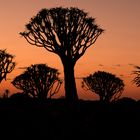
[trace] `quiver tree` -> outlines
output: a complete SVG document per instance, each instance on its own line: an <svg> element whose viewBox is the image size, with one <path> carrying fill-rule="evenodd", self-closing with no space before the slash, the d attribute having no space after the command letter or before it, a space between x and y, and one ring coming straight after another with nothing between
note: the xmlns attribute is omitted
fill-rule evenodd
<svg viewBox="0 0 140 140"><path fill-rule="evenodd" d="M87 90L89 90L99 95L100 99L100 101L108 102L112 101L116 101L121 96L122 92L124 89L124 85L123 80L122 80L114 75L110 73L102 71L98 71L93 74L90 74L90 75L84 78L83 79L82 83L82 87Z"/></svg>
<svg viewBox="0 0 140 140"><path fill-rule="evenodd" d="M66 99L71 100L77 100L78 98L75 80L74 71L74 67L77 61L85 52L91 45L93 45L98 37L103 31L99 26L95 24L95 19L91 17L88 16L88 14L81 10L77 8L67 8L57 7L59 8L43 9L34 17L30 19L32 20L26 25L26 29L24 32L20 33L29 43L38 47L44 47L47 51L52 52L58 55L60 58L62 62L64 70L65 90Z"/></svg>
<svg viewBox="0 0 140 140"><path fill-rule="evenodd" d="M17 88L23 91L23 93L28 95L34 98L44 99L49 98L51 98L54 94L58 93L59 90L62 82L58 77L59 74L57 69L51 68L47 66L44 64L34 64L36 65L32 65L26 69L24 73L16 77L12 82L13 85Z"/></svg>
<svg viewBox="0 0 140 140"><path fill-rule="evenodd" d="M135 68L138 70L133 71L133 73L135 76L134 80L133 78L133 83L134 83L138 86L136 87L140 87L140 67L139 66L135 66Z"/></svg>
<svg viewBox="0 0 140 140"><path fill-rule="evenodd" d="M6 81L7 74L12 72L15 67L15 62L13 62L14 56L6 52L6 50L0 50L0 83L3 82L1 81L5 79Z"/></svg>

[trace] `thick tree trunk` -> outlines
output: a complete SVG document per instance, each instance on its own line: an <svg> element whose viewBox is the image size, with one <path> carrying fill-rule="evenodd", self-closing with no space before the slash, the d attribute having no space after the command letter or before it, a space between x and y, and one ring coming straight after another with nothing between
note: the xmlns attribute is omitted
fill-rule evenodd
<svg viewBox="0 0 140 140"><path fill-rule="evenodd" d="M74 72L74 64L72 63L67 63L68 61L64 63L63 64L64 70L64 74L65 86L64 84L65 88L65 95L66 99L70 101L74 101L78 100L78 97L77 92L75 79Z"/></svg>

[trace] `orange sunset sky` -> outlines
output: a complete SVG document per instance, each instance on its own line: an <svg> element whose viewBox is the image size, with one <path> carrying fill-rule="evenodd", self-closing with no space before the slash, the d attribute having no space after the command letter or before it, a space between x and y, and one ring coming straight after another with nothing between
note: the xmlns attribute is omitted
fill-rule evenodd
<svg viewBox="0 0 140 140"><path fill-rule="evenodd" d="M25 24L29 22L30 18L37 14L37 12L43 8L50 8L59 6L68 7L77 7L84 10L90 14L88 15L96 18L96 23L102 27L106 31L101 35L100 35L95 44L88 49L85 54L77 63L75 67L75 77L83 77L88 75L98 70L102 70L110 72L117 75L124 80L126 86L122 96L130 97L136 99L140 99L140 88L136 87L131 81L135 77L131 74L134 69L135 64L136 65L140 66L140 0L76 0L0 0L0 49L4 49L6 48L9 53L15 55L15 60L17 64L13 72L8 75L8 80L1 83L0 88L1 94L6 89L10 90L11 94L17 91L10 83L15 76L22 73L23 69L19 69L19 67L24 67L29 66L32 64L41 63L45 63L52 67L57 68L61 73L60 77L63 77L63 68L61 63L59 57L52 53L47 52L44 48L38 48L27 43L25 39L18 34L25 30ZM98 96L85 91L81 88L81 80L77 78L76 83L77 81L78 94L80 98L85 99L89 99L93 100L98 98ZM64 90L62 85L60 93L57 95L58 97L64 94Z"/></svg>

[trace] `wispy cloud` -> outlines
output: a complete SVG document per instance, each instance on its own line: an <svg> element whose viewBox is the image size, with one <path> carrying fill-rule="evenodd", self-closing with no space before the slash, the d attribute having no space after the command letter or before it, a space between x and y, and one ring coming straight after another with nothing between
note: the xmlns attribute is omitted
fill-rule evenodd
<svg viewBox="0 0 140 140"><path fill-rule="evenodd" d="M127 65L132 66L136 66L134 64L130 63Z"/></svg>
<svg viewBox="0 0 140 140"><path fill-rule="evenodd" d="M105 65L100 64L97 66L101 66L101 67Z"/></svg>
<svg viewBox="0 0 140 140"><path fill-rule="evenodd" d="M120 67L123 65L117 64L113 66Z"/></svg>
<svg viewBox="0 0 140 140"><path fill-rule="evenodd" d="M18 69L26 69L28 67L18 67Z"/></svg>

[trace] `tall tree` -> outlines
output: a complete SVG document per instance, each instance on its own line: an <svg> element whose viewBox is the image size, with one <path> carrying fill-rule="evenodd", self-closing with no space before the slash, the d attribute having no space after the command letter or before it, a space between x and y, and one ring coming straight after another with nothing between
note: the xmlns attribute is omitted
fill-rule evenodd
<svg viewBox="0 0 140 140"><path fill-rule="evenodd" d="M133 73L135 76L134 80L133 78L133 83L134 83L138 86L136 87L140 87L140 67L139 66L135 66L135 68L138 70L133 71Z"/></svg>
<svg viewBox="0 0 140 140"><path fill-rule="evenodd" d="M24 91L23 92L23 93L28 95L34 98L38 98L43 99L50 98L59 91L60 87L62 82L61 81L58 77L59 73L58 74L58 70L49 67L44 64L34 64L36 65L32 65L26 69L24 73L16 77L12 82L13 85L17 88Z"/></svg>
<svg viewBox="0 0 140 140"><path fill-rule="evenodd" d="M98 71L93 74L90 74L90 75L84 78L83 79L82 83L82 87L88 90L90 90L95 93L99 95L100 99L100 101L103 101L108 102L117 100L121 95L123 90L124 90L124 84L122 79L121 81L121 79L117 77L113 74L106 72L102 71Z"/></svg>
<svg viewBox="0 0 140 140"><path fill-rule="evenodd" d="M1 81L5 79L6 81L7 74L12 72L15 67L15 62L13 62L14 56L6 52L6 50L0 50L0 83L3 82Z"/></svg>
<svg viewBox="0 0 140 140"><path fill-rule="evenodd" d="M89 15L82 10L79 10L81 9L70 7L72 8L67 8L57 7L59 8L43 9L34 17L30 19L32 20L26 25L26 29L25 31L20 33L29 43L38 47L44 47L47 51L52 52L58 55L60 58L62 62L64 70L65 90L66 99L71 100L77 100L78 98L75 79L74 72L74 67L77 61L80 57L84 55L85 51L92 45L94 44L98 37L103 31L95 22L94 18L87 16Z"/></svg>

